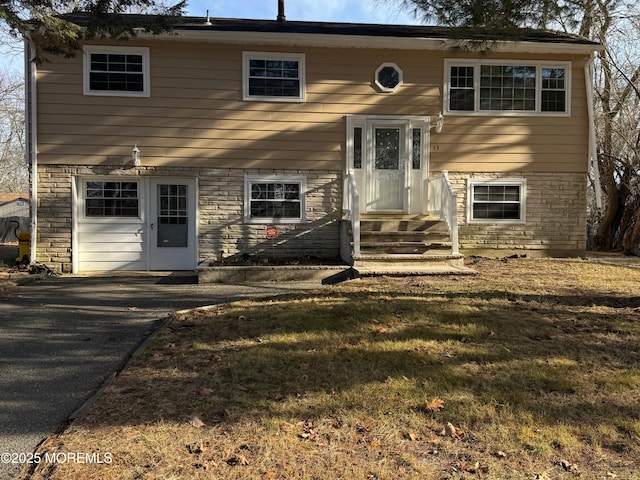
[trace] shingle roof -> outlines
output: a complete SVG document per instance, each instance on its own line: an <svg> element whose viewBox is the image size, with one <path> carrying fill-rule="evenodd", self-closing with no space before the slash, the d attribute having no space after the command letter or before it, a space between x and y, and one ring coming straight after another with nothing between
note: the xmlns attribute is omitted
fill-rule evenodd
<svg viewBox="0 0 640 480"><path fill-rule="evenodd" d="M220 18L211 18L186 16L176 18L173 29L178 31L247 32L293 34L335 35L401 38L451 39L456 40L498 41L504 40L549 43L598 45L598 43L576 35L546 30L526 29L502 30L489 30L481 28L450 27L419 25L399 25L296 21L257 20ZM121 15L134 28L148 28L159 17L147 15ZM89 22L89 14L80 12L61 16L66 20L85 27Z"/></svg>

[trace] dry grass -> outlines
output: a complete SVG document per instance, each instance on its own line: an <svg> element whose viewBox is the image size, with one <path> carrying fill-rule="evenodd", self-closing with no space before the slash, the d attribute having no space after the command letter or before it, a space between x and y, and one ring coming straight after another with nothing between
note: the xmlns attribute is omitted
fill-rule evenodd
<svg viewBox="0 0 640 480"><path fill-rule="evenodd" d="M506 262L482 260L475 265L480 273L477 277L423 277L360 280L300 295L234 304L176 317L136 362L122 373L85 417L43 445L40 452L109 452L114 459L110 465L67 464L41 465L32 478L71 479L470 479L579 479L640 478L640 270L565 260L512 260ZM204 425L192 426L197 417Z"/></svg>

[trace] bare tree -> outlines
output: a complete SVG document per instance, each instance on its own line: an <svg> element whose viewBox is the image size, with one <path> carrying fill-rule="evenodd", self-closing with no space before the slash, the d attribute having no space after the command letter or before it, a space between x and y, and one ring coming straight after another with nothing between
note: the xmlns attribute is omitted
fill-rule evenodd
<svg viewBox="0 0 640 480"><path fill-rule="evenodd" d="M598 163L605 202L594 240L594 246L601 249L620 250L629 255L638 253L640 238L640 54L635 46L640 42L640 33L637 22L639 12L637 6L630 7L616 0L595 0L595 8L599 18L594 22L596 37L607 47L600 56L595 78L598 149Z"/></svg>
<svg viewBox="0 0 640 480"><path fill-rule="evenodd" d="M7 71L8 72L0 72L0 192L27 192L29 175L28 168L24 158L25 150L24 136L25 132L24 115L24 92L23 81L19 73Z"/></svg>

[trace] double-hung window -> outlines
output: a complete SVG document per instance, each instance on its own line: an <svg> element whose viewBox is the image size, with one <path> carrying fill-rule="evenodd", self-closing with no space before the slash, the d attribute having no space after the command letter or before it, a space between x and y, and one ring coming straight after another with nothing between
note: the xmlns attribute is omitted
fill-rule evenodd
<svg viewBox="0 0 640 480"><path fill-rule="evenodd" d="M300 223L304 221L306 186L305 178L298 176L246 176L245 181L245 223Z"/></svg>
<svg viewBox="0 0 640 480"><path fill-rule="evenodd" d="M145 47L124 47L88 45L84 47L84 95L122 96L140 96L145 97L150 95L149 49Z"/></svg>
<svg viewBox="0 0 640 480"><path fill-rule="evenodd" d="M469 223L525 223L526 180L522 178L512 179L502 179L469 179L468 184L468 212L467 219Z"/></svg>
<svg viewBox="0 0 640 480"><path fill-rule="evenodd" d="M243 52L243 100L267 101L301 102L305 100L305 54L258 52Z"/></svg>
<svg viewBox="0 0 640 480"><path fill-rule="evenodd" d="M568 115L570 111L570 62L553 63L508 61L504 60L462 60L446 59L445 64L445 110L451 114L515 114Z"/></svg>

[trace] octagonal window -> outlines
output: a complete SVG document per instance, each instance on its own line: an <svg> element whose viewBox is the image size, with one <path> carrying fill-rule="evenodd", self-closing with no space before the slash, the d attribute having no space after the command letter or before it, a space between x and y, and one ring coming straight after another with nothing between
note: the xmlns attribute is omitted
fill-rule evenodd
<svg viewBox="0 0 640 480"><path fill-rule="evenodd" d="M382 92L394 92L403 82L403 71L394 63L383 63L376 69L375 76L375 83Z"/></svg>

